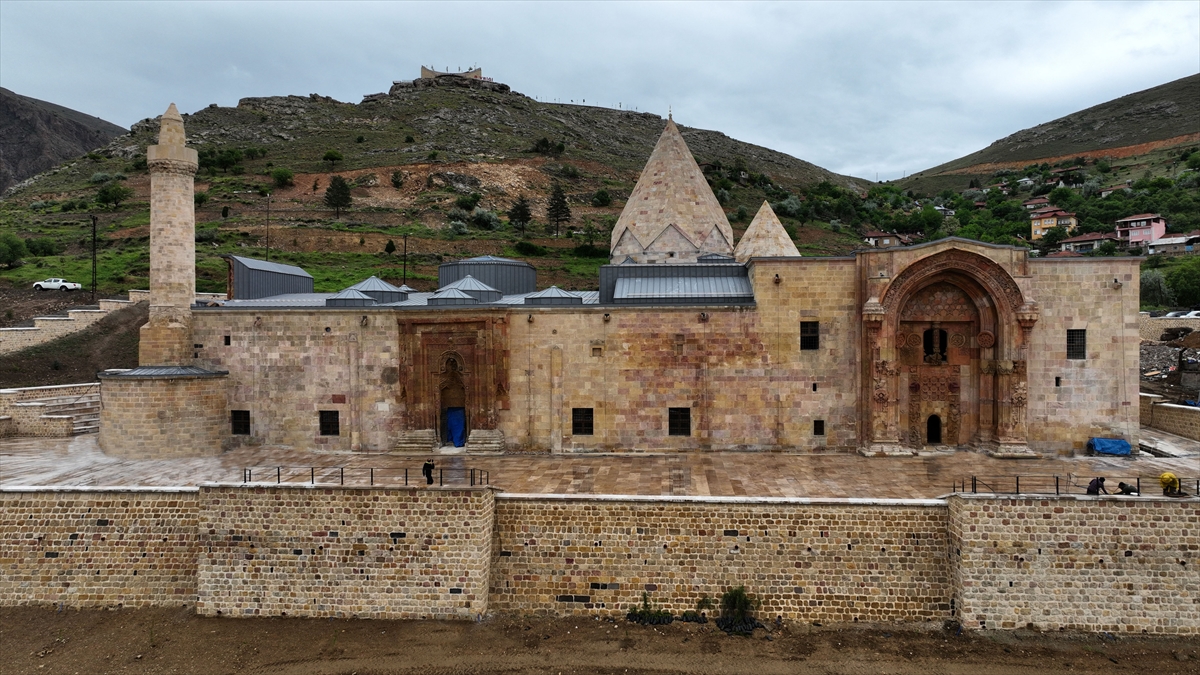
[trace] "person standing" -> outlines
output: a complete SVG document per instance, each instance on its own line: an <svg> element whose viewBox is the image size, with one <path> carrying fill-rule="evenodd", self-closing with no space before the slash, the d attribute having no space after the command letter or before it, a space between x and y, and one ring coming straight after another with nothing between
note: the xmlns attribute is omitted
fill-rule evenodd
<svg viewBox="0 0 1200 675"><path fill-rule="evenodd" d="M426 479L428 485L433 485L433 479L432 475L435 465L432 459L428 458L422 467L422 473Z"/></svg>

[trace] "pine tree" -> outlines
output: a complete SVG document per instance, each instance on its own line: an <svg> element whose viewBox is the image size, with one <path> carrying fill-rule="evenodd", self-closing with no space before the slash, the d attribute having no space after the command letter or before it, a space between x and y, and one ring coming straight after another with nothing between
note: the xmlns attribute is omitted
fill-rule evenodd
<svg viewBox="0 0 1200 675"><path fill-rule="evenodd" d="M396 246L394 243L394 241L389 239L386 244L385 249L384 247L384 252L389 255L393 254L396 250Z"/></svg>
<svg viewBox="0 0 1200 675"><path fill-rule="evenodd" d="M525 231L525 228L532 218L529 202L524 196L520 196L512 205L507 213L510 223L516 228L518 228L523 236Z"/></svg>
<svg viewBox="0 0 1200 675"><path fill-rule="evenodd" d="M571 217L571 212L564 193L560 185L556 181L552 188L547 207L547 218L548 222L553 224L555 237L559 236L559 232L561 223L570 221Z"/></svg>
<svg viewBox="0 0 1200 675"><path fill-rule="evenodd" d="M325 192L324 201L326 206L335 209L335 218L340 216L340 209L349 207L352 202L350 187L346 180L340 176L333 176L330 180L329 185Z"/></svg>

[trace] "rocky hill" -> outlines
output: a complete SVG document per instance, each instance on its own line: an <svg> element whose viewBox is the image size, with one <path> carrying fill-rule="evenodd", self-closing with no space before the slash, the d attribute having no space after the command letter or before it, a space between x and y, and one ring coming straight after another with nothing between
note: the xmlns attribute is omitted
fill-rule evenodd
<svg viewBox="0 0 1200 675"><path fill-rule="evenodd" d="M51 103L17 94L7 89L0 88L0 192L25 179L50 169L62 162L103 146L114 137L126 133L125 129L109 122Z"/></svg>
<svg viewBox="0 0 1200 675"><path fill-rule="evenodd" d="M1018 170L1030 164L1047 163L1053 164L1081 156L1091 159L1130 157L1200 141L1200 73L1121 97L1007 136L976 152L915 174L899 184L901 188L932 194L942 187L966 186L971 178L1007 169Z"/></svg>

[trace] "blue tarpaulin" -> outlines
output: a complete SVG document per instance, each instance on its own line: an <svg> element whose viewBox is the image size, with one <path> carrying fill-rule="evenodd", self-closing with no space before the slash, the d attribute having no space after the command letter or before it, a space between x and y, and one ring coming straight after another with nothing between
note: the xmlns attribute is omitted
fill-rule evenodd
<svg viewBox="0 0 1200 675"><path fill-rule="evenodd" d="M464 447L466 442L465 419L465 409L462 407L450 407L445 410L447 429L449 437L455 447Z"/></svg>
<svg viewBox="0 0 1200 675"><path fill-rule="evenodd" d="M1095 454L1099 454L1121 456L1126 456L1131 454L1131 445L1126 441L1121 439L1101 438L1091 438L1087 444L1087 449Z"/></svg>

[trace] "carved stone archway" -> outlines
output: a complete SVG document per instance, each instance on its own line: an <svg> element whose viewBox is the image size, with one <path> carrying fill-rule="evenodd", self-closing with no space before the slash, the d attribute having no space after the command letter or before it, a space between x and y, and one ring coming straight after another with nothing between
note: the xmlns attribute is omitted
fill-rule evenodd
<svg viewBox="0 0 1200 675"><path fill-rule="evenodd" d="M1024 408L1027 402L1025 361L1030 332L1039 315L1035 304L1027 302L1015 281L1002 266L983 256L954 248L924 258L906 267L884 290L880 301L869 301L863 309L865 352L871 356L864 369L864 391L870 392L863 426L872 452L910 451L925 446L928 416L937 414L943 423L942 438L946 445L970 445L990 449L1027 450Z"/></svg>

